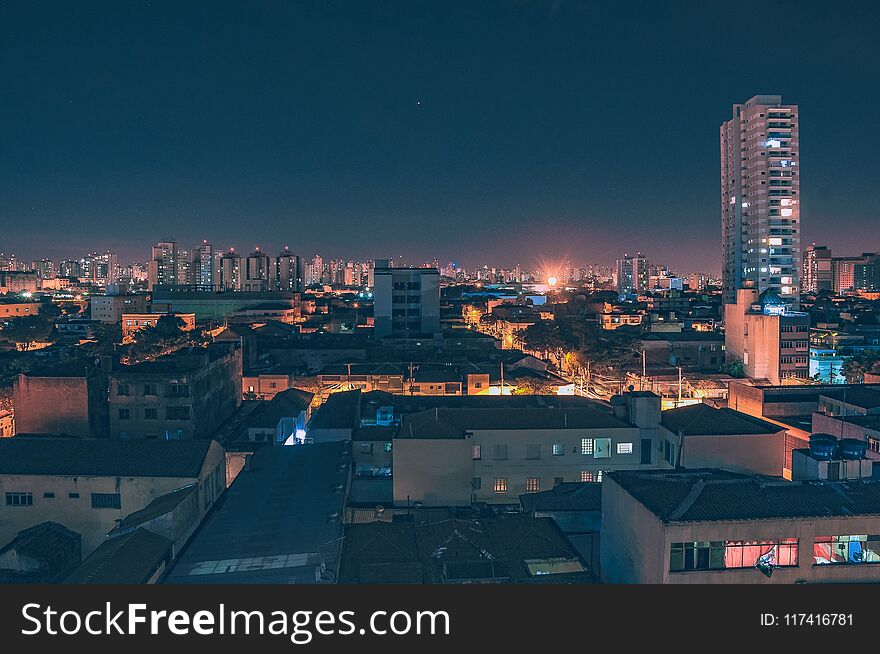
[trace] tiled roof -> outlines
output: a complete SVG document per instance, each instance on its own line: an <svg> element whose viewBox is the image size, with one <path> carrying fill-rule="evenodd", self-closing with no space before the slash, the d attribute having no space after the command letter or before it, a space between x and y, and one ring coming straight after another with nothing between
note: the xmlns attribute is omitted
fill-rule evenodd
<svg viewBox="0 0 880 654"><path fill-rule="evenodd" d="M128 440L25 437L18 436L12 438L0 439L0 474L22 475L101 476L139 477L177 477L198 478L212 440Z"/></svg>
<svg viewBox="0 0 880 654"><path fill-rule="evenodd" d="M594 580L588 571L551 575L530 576L524 561L556 559L579 561L578 553L551 519L517 515L477 520L449 519L436 522L378 522L346 525L339 579L340 583L462 583L467 581L589 583Z"/></svg>
<svg viewBox="0 0 880 654"><path fill-rule="evenodd" d="M701 403L668 410L661 413L661 423L665 428L674 433L682 432L686 435L717 435L774 434L784 429L780 426L729 408L713 408L707 404Z"/></svg>
<svg viewBox="0 0 880 654"><path fill-rule="evenodd" d="M524 510L528 512L543 511L601 511L601 483L587 482L570 482L557 485L551 490L520 495L520 502Z"/></svg>
<svg viewBox="0 0 880 654"><path fill-rule="evenodd" d="M72 584L142 584L147 582L165 561L170 559L172 544L167 538L143 528L138 528L128 533L107 540L85 560L64 582Z"/></svg>
<svg viewBox="0 0 880 654"><path fill-rule="evenodd" d="M609 477L664 522L686 522L764 520L791 518L845 517L863 515L880 515L880 481L866 480L831 482L792 482L774 478L744 475L720 470L707 469L684 471L620 471L606 473Z"/></svg>
<svg viewBox="0 0 880 654"><path fill-rule="evenodd" d="M438 408L404 416L398 438L447 438L464 437L465 432L473 430L572 429L592 429L627 428L628 424L602 408L584 407L568 408L507 408L454 409Z"/></svg>

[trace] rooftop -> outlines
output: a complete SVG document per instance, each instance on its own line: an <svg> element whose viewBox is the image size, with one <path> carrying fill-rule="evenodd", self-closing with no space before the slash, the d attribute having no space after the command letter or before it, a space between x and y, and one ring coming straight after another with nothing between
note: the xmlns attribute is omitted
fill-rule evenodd
<svg viewBox="0 0 880 654"><path fill-rule="evenodd" d="M872 409L880 407L880 387L876 386L855 385L839 390L822 391L821 396L836 400L853 406L857 406L866 409Z"/></svg>
<svg viewBox="0 0 880 654"><path fill-rule="evenodd" d="M314 397L314 393L295 388L290 388L276 394L271 400L264 401L248 419L247 423L248 427L265 428L276 428L281 418L292 418L297 416L302 412L308 409Z"/></svg>
<svg viewBox="0 0 880 654"><path fill-rule="evenodd" d="M485 408L473 409L457 408L453 409L439 408L403 416L398 438L463 438L466 431L480 430L563 429L604 429L629 427L628 423L616 417L609 411L591 407L576 407L572 408Z"/></svg>
<svg viewBox="0 0 880 654"><path fill-rule="evenodd" d="M250 459L185 548L166 577L165 583L209 584L232 583L324 583L335 581L342 528L341 519L351 458L350 445L342 442L260 448Z"/></svg>
<svg viewBox="0 0 880 654"><path fill-rule="evenodd" d="M11 438L0 439L0 474L17 475L96 476L144 477L172 477L195 478L199 476L212 441L208 440L127 440L109 439L49 438L19 435Z"/></svg>
<svg viewBox="0 0 880 654"><path fill-rule="evenodd" d="M880 481L866 480L830 482L793 482L775 478L746 475L714 469L697 469L686 471L619 471L606 473L608 477L664 522L701 522L866 516L880 516Z"/></svg>
<svg viewBox="0 0 880 654"><path fill-rule="evenodd" d="M471 583L476 582L517 583L589 583L594 580L580 560L576 551L551 519L517 514L481 520L449 519L433 522L379 522L346 525L339 579L343 583ZM530 573L528 565L537 562L545 564L541 572ZM559 570L559 574L546 574L547 569Z"/></svg>
<svg viewBox="0 0 880 654"><path fill-rule="evenodd" d="M199 489L196 483L191 483L184 487L165 494L158 497L144 508L127 515L120 521L110 534L122 532L151 521L172 511Z"/></svg>
<svg viewBox="0 0 880 654"><path fill-rule="evenodd" d="M781 426L729 408L714 408L704 403L670 409L661 413L661 424L668 430L676 434L682 432L686 435L719 435L774 434L784 430Z"/></svg>
<svg viewBox="0 0 880 654"><path fill-rule="evenodd" d="M520 502L525 512L564 511L601 511L601 483L583 482L565 482L557 485L550 490L520 495Z"/></svg>
<svg viewBox="0 0 880 654"><path fill-rule="evenodd" d="M172 544L167 538L143 528L139 528L122 535L108 539L100 546L75 569L64 582L70 584L143 584L148 582L162 565L170 559Z"/></svg>

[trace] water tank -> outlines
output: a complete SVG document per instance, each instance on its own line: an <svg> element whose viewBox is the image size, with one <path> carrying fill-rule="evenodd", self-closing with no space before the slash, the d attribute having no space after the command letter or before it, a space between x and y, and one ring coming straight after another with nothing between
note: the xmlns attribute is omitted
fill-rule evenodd
<svg viewBox="0 0 880 654"><path fill-rule="evenodd" d="M867 445L866 441L852 438L844 438L839 441L838 446L839 455L841 459L853 460L857 460L865 458L866 454Z"/></svg>
<svg viewBox="0 0 880 654"><path fill-rule="evenodd" d="M820 460L824 460L828 461L833 459L837 448L837 438L831 434L823 433L817 433L810 436L810 452L813 457Z"/></svg>
<svg viewBox="0 0 880 654"><path fill-rule="evenodd" d="M621 395L613 395L610 399L610 403L612 407L613 415L620 419L626 420L628 415L628 410L625 398Z"/></svg>

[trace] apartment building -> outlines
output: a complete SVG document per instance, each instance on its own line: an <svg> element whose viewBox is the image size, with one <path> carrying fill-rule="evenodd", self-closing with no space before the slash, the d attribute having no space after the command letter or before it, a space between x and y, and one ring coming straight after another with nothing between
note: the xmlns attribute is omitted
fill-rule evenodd
<svg viewBox="0 0 880 654"><path fill-rule="evenodd" d="M241 402L241 350L234 342L212 343L206 348L193 348L177 351L154 360L117 368L109 375L109 415L110 433L113 438L132 439L198 439L211 437L219 426L234 412Z"/></svg>
<svg viewBox="0 0 880 654"><path fill-rule="evenodd" d="M724 583L843 583L880 581L880 555L880 487L880 481L861 479L841 481L789 481L709 469L681 471L620 471L607 473L602 490L601 567L603 582L612 583L715 584Z"/></svg>

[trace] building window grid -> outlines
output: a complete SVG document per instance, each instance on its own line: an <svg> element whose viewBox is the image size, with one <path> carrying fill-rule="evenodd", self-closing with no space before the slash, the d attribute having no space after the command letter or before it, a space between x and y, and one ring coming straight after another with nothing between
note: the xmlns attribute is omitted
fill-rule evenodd
<svg viewBox="0 0 880 654"><path fill-rule="evenodd" d="M795 537L776 540L752 540L706 541L671 543L670 552L670 572L679 572L734 569L745 569L755 567L764 558L772 565L778 567L798 567L798 541Z"/></svg>

